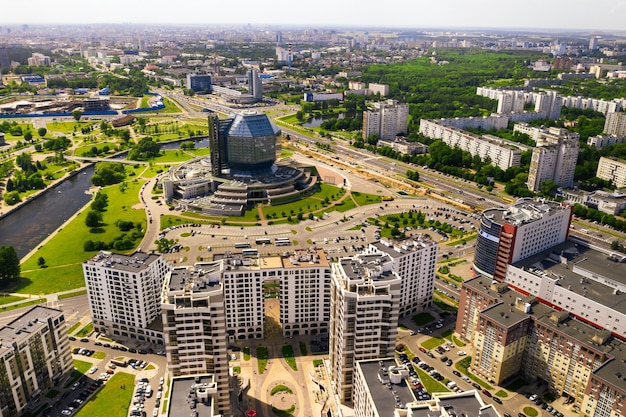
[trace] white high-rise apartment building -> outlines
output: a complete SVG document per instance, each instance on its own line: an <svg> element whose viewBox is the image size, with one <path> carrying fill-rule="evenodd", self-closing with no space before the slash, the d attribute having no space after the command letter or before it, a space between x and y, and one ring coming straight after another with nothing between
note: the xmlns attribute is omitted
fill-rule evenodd
<svg viewBox="0 0 626 417"><path fill-rule="evenodd" d="M222 280L223 262L198 263L193 267L174 268L165 279L161 307L168 368L173 377L192 375L213 374L217 389L216 396L217 409L221 415L230 415L229 361L227 347L226 312Z"/></svg>
<svg viewBox="0 0 626 417"><path fill-rule="evenodd" d="M95 331L114 336L147 341L158 344L163 344L162 329L150 326L161 314L160 308L161 290L165 277L171 270L170 264L160 255L136 252L131 255L125 255L102 251L82 264L93 323Z"/></svg>
<svg viewBox="0 0 626 417"><path fill-rule="evenodd" d="M527 186L529 189L536 192L540 190L542 181L546 180L550 180L556 183L559 187L566 188L572 187L574 183L574 175L580 146L579 141L579 135L562 128L551 127L547 129L537 128L530 128L537 143L532 155Z"/></svg>
<svg viewBox="0 0 626 417"><path fill-rule="evenodd" d="M332 264L331 307L329 347L329 370L333 393L344 403L352 400L355 367L357 361L393 356L396 341L401 293L401 279L393 270L393 261L389 255L374 254L370 255L362 254L354 257L341 259L338 263Z"/></svg>
<svg viewBox="0 0 626 417"><path fill-rule="evenodd" d="M596 177L606 180L612 181L616 188L626 187L626 161L612 158L601 157L598 165Z"/></svg>
<svg viewBox="0 0 626 417"><path fill-rule="evenodd" d="M365 253L376 254L388 254L392 260L392 270L401 278L401 295L399 311L400 317L421 312L432 305L438 248L437 242L427 239L414 240L410 239L398 242L385 239L370 244Z"/></svg>
<svg viewBox="0 0 626 417"><path fill-rule="evenodd" d="M604 129L604 133L611 135L614 135L618 137L622 137L626 136L626 113L622 112L612 112L606 114L606 119Z"/></svg>
<svg viewBox="0 0 626 417"><path fill-rule="evenodd" d="M0 329L0 416L18 416L23 414L30 405L34 409L41 407L40 399L72 372L74 368L67 331L67 327L63 312L43 306L36 306Z"/></svg>
<svg viewBox="0 0 626 417"><path fill-rule="evenodd" d="M365 140L373 134L378 134L380 139L387 140L393 139L400 134L406 134L408 126L408 113L409 111L408 104L399 103L395 100L386 100L388 101L374 103L374 108L363 112L363 139Z"/></svg>
<svg viewBox="0 0 626 417"><path fill-rule="evenodd" d="M314 335L328 332L328 326L330 306L330 267L324 252L320 250L300 250L286 256L278 256L255 258L228 257L224 259L223 283L228 314L226 318L226 325L229 335L229 341L264 338L265 309L264 286L268 284L277 284L280 289L280 318L284 337L296 335Z"/></svg>
<svg viewBox="0 0 626 417"><path fill-rule="evenodd" d="M549 91L540 93L535 96L535 112L546 112L546 119L557 120L560 118L561 110L563 103L563 98L554 91Z"/></svg>

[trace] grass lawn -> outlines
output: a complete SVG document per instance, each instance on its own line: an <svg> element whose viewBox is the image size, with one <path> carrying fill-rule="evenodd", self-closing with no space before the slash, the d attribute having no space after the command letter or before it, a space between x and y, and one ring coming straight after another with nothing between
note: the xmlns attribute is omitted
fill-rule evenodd
<svg viewBox="0 0 626 417"><path fill-rule="evenodd" d="M78 290L80 291L70 292L72 293L63 294L59 295L58 298L59 300L73 297L87 294L87 290Z"/></svg>
<svg viewBox="0 0 626 417"><path fill-rule="evenodd" d="M322 366L323 364L323 360L321 359L314 359L313 362L313 366L315 367Z"/></svg>
<svg viewBox="0 0 626 417"><path fill-rule="evenodd" d="M68 329L68 334L71 334L80 327L81 323L79 322L76 323Z"/></svg>
<svg viewBox="0 0 626 417"><path fill-rule="evenodd" d="M21 301L25 301L28 299L27 298L19 296L3 295L1 296L0 297L0 305L5 304Z"/></svg>
<svg viewBox="0 0 626 417"><path fill-rule="evenodd" d="M433 299L434 304L442 310L445 311L452 312L456 313L458 309L456 305L452 305L449 303L455 303L455 301L449 298L442 294L437 290L435 290L435 295Z"/></svg>
<svg viewBox="0 0 626 417"><path fill-rule="evenodd" d="M297 366L292 345L284 345L282 348L282 353L284 358L289 366L295 371L297 371Z"/></svg>
<svg viewBox="0 0 626 417"><path fill-rule="evenodd" d="M383 197L376 195L358 192L352 192L352 195L357 204L360 206L372 204L377 204L381 202Z"/></svg>
<svg viewBox="0 0 626 417"><path fill-rule="evenodd" d="M104 359L106 356L106 352L101 351L97 351L91 356L95 359Z"/></svg>
<svg viewBox="0 0 626 417"><path fill-rule="evenodd" d="M7 306L0 308L0 312L5 312L20 308L38 304L45 303L47 299L43 298L38 299L30 301L24 303L16 304L18 305Z"/></svg>
<svg viewBox="0 0 626 417"><path fill-rule="evenodd" d="M245 347L242 349L243 353L243 358L245 361L249 361L250 359L250 349L249 347Z"/></svg>
<svg viewBox="0 0 626 417"><path fill-rule="evenodd" d="M77 332L76 336L82 338L82 337L86 337L93 332L93 323L90 323L85 326L79 331Z"/></svg>
<svg viewBox="0 0 626 417"><path fill-rule="evenodd" d="M271 389L270 395L274 395L281 392L285 392L289 394L293 394L293 391L288 387L284 385L278 385Z"/></svg>
<svg viewBox="0 0 626 417"><path fill-rule="evenodd" d="M126 373L118 372L98 391L94 395L75 415L75 417L127 417L129 405L133 395L134 385L134 375Z"/></svg>
<svg viewBox="0 0 626 417"><path fill-rule="evenodd" d="M307 355L307 351L306 344L307 343L301 342L299 343L299 347L301 355L305 356Z"/></svg>
<svg viewBox="0 0 626 417"><path fill-rule="evenodd" d="M525 414L530 417L535 417L538 415L538 411L535 408L531 407L527 406L529 407L524 407L523 412Z"/></svg>
<svg viewBox="0 0 626 417"><path fill-rule="evenodd" d="M80 133L81 129L88 127L96 123L94 122L54 122L50 123L47 123L47 131L53 131L65 134L70 134L76 131Z"/></svg>
<svg viewBox="0 0 626 417"><path fill-rule="evenodd" d="M258 372L260 376L265 370L267 366L268 362L268 349L265 347L259 346L261 347L257 347L257 354Z"/></svg>
<svg viewBox="0 0 626 417"><path fill-rule="evenodd" d="M504 390L501 389L494 394L498 397L504 398L508 397L508 393Z"/></svg>
<svg viewBox="0 0 626 417"><path fill-rule="evenodd" d="M172 226L184 224L208 224L215 223L214 221L210 221L197 219L190 219L182 217L171 215L165 215L161 217L161 230Z"/></svg>
<svg viewBox="0 0 626 417"><path fill-rule="evenodd" d="M467 356L454 364L455 368L463 374L469 377L469 378L488 390L492 390L493 387L469 371L469 366L470 368L472 358L469 356Z"/></svg>
<svg viewBox="0 0 626 417"><path fill-rule="evenodd" d="M142 224L145 229L146 218L145 211L132 209L132 206L139 203L138 193L143 182L130 180L125 191L121 192L119 184L102 189L109 196L109 205L103 215L103 222L102 233L91 233L84 223L88 209L81 212L30 258L21 265L22 276L14 291L35 294L45 294L79 288L85 286L81 263L97 252L85 252L83 245L86 240L109 242L123 234L115 225L117 218ZM37 259L41 256L45 258L48 268L42 270L37 264ZM138 244L143 234L137 230L134 244ZM131 231L125 234L130 238Z"/></svg>
<svg viewBox="0 0 626 417"><path fill-rule="evenodd" d="M157 164L166 163L171 163L175 164L180 163L187 161L196 157L197 155L189 153L185 151L179 149L177 150L167 150L161 151L161 155L149 161L153 162Z"/></svg>
<svg viewBox="0 0 626 417"><path fill-rule="evenodd" d="M450 392L450 390L429 375L420 368L415 367L415 369L421 382L428 393L432 394L434 392Z"/></svg>
<svg viewBox="0 0 626 417"><path fill-rule="evenodd" d="M73 361L75 369L82 374L84 374L94 365L90 362L83 361L75 359Z"/></svg>
<svg viewBox="0 0 626 417"><path fill-rule="evenodd" d="M442 338L436 337L432 337L427 340L421 343L421 346L429 350L435 348L440 345L444 343L446 341Z"/></svg>
<svg viewBox="0 0 626 417"><path fill-rule="evenodd" d="M288 417L292 416L295 411L295 405L292 405L289 409L285 410L282 410L272 406L272 412L278 417Z"/></svg>
<svg viewBox="0 0 626 417"><path fill-rule="evenodd" d="M528 382L522 378L518 378L506 386L505 387L506 389L510 391L517 392L523 387L529 384L528 383Z"/></svg>
<svg viewBox="0 0 626 417"><path fill-rule="evenodd" d="M99 142L101 143L88 144L75 149L73 154L76 156L85 156L85 153L89 153L94 148L98 149L98 151L102 151L102 150L106 145L110 151L115 149L116 145L115 143L107 142ZM88 156L94 156L93 154Z"/></svg>
<svg viewBox="0 0 626 417"><path fill-rule="evenodd" d="M434 321L434 317L431 315L427 313L421 313L412 317L413 322L418 326L422 326Z"/></svg>

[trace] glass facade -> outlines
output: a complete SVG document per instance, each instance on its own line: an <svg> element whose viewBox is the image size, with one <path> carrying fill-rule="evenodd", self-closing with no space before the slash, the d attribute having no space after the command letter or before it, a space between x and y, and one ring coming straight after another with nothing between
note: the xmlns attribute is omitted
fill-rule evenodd
<svg viewBox="0 0 626 417"><path fill-rule="evenodd" d="M495 270L501 225L490 218L488 212L483 212L481 216L481 222L478 232L474 262L474 268L476 272L486 275L492 278Z"/></svg>

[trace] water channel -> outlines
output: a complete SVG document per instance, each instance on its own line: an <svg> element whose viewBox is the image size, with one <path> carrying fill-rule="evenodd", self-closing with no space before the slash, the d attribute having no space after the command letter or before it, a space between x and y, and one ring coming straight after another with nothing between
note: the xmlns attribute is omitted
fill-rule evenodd
<svg viewBox="0 0 626 417"><path fill-rule="evenodd" d="M16 210L0 220L0 246L13 246L20 259L32 250L81 208L91 199L91 195L86 193L91 185L91 178L94 172L94 167L90 166L77 175L63 181L56 187L48 191L38 198ZM180 141L161 144L161 149L175 150L180 148ZM208 147L208 140L196 142L195 148L201 148ZM117 156L123 159L126 154Z"/></svg>

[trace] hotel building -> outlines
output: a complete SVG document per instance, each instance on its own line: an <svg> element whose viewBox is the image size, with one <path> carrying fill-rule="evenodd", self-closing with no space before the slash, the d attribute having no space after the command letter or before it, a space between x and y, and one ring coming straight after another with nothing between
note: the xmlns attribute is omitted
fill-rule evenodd
<svg viewBox="0 0 626 417"><path fill-rule="evenodd" d="M572 212L570 206L540 199L523 198L518 200L509 207L502 209L498 208L486 209L481 214L481 220L478 232L473 268L477 272L501 282L505 276L507 265L526 258L565 241L568 236Z"/></svg>

